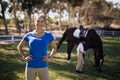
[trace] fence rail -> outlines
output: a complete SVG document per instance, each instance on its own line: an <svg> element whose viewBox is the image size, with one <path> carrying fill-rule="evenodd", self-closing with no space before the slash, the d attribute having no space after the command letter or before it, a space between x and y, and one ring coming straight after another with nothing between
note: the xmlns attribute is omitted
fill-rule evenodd
<svg viewBox="0 0 120 80"><path fill-rule="evenodd" d="M22 39L23 35L16 35L12 34L14 35L0 35L0 42L11 42L20 41Z"/></svg>
<svg viewBox="0 0 120 80"><path fill-rule="evenodd" d="M14 35L0 35L0 42L13 42L20 41L22 39L23 35L16 35L12 34ZM116 36L120 36L120 31L111 31L101 30L97 30L95 31L99 34L97 35L105 35ZM57 38L61 38L64 32L65 31L52 31L52 32L56 37Z"/></svg>
<svg viewBox="0 0 120 80"><path fill-rule="evenodd" d="M101 30L96 30L96 32L100 35L105 35L116 36L120 36L120 31L113 31Z"/></svg>

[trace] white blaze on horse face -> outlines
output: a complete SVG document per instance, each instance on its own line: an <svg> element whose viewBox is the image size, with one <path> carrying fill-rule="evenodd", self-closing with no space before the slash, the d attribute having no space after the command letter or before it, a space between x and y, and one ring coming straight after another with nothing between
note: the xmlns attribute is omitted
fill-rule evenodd
<svg viewBox="0 0 120 80"><path fill-rule="evenodd" d="M100 63L104 60L100 59Z"/></svg>
<svg viewBox="0 0 120 80"><path fill-rule="evenodd" d="M68 59L68 64L72 63L71 62L71 58L69 61Z"/></svg>

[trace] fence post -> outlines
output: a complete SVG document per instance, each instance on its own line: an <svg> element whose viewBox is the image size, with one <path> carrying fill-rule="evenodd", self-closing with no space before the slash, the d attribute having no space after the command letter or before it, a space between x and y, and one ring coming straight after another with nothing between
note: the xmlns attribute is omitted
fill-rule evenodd
<svg viewBox="0 0 120 80"><path fill-rule="evenodd" d="M11 42L14 42L14 34L12 34L11 38Z"/></svg>
<svg viewBox="0 0 120 80"><path fill-rule="evenodd" d="M100 34L98 35L102 35L102 30L99 30Z"/></svg>
<svg viewBox="0 0 120 80"><path fill-rule="evenodd" d="M115 35L115 31L113 31L112 33L113 37Z"/></svg>

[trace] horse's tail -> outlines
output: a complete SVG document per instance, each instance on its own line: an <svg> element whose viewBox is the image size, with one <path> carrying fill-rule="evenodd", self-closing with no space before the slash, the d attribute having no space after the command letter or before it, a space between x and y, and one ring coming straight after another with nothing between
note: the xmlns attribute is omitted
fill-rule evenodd
<svg viewBox="0 0 120 80"><path fill-rule="evenodd" d="M58 43L57 48L58 50L64 40L66 39L66 37L67 29L63 34L63 35L60 41Z"/></svg>

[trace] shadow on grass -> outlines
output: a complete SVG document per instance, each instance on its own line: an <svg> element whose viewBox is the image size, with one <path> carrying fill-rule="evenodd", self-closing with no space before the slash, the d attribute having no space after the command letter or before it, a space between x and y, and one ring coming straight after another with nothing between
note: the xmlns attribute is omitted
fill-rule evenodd
<svg viewBox="0 0 120 80"><path fill-rule="evenodd" d="M76 63L74 64L70 64L70 65L66 63L54 62L50 63L50 69L54 70L60 75L64 77L69 77L70 79L77 80L83 80L81 79L85 80L89 79L90 80L98 80L96 79L103 80L119 80L120 74L119 76L120 72L120 68L118 67L120 67L119 63L120 65L119 59L120 61L119 55L120 57L120 48L119 50L120 46L120 42L117 41L120 40L120 38L113 38L115 39L110 39L111 41L112 42L106 41L103 42L104 48L104 53L106 53L105 62L103 65L103 72L99 73L101 72L97 72L96 68L94 66L94 56L92 56L92 64L87 62L89 62L89 60L88 58L86 63L85 61L85 65L84 68L85 72L82 74L77 74L75 73L75 69ZM58 52L58 54L59 52L62 56L64 52L65 53L67 54L67 46L65 45L68 45L64 42L59 49ZM57 59L64 59L66 58L62 58L58 56L54 58ZM73 49L73 53L75 50L76 49ZM109 38L105 39L108 40L109 40ZM70 74L66 74L66 72L68 73ZM106 50L107 49L109 50Z"/></svg>
<svg viewBox="0 0 120 80"><path fill-rule="evenodd" d="M14 44L7 44L0 46L1 47L0 50L1 48L0 53L0 80L21 80L17 73L23 73L24 72L25 64L23 62L23 60L22 60L20 55L19 55L17 50L16 47L17 44L16 43Z"/></svg>
<svg viewBox="0 0 120 80"><path fill-rule="evenodd" d="M90 57L86 57L84 68L84 73L80 74L76 74L75 71L75 69L77 61L76 57L74 53L76 53L76 46L73 50L71 54L72 58L72 62L71 64L67 64L67 57L64 57L63 54L64 55L66 54L67 56L67 49L66 42L63 43L57 53L58 54L60 54L54 57L54 61L51 61L49 64L49 68L51 71L55 71L60 77L62 77L72 80L119 80L120 76L120 58L119 59L120 53L120 46L116 39L113 39L117 41L113 41L113 42L104 41L104 49L110 49L107 51L108 50L104 50L106 51L104 52L108 54L105 56L105 62L103 66L103 72L99 73L94 66L94 57L92 53L91 52ZM17 43L14 44L0 45L0 69L1 67L0 74L0 80L23 80L22 78L18 76L18 73L22 74L24 71L25 66L25 62L24 62L16 49ZM63 57L59 56L61 55L63 56ZM56 76L52 75L55 77L58 77ZM109 40L108 38L107 40ZM65 61L66 59L66 63ZM60 80L62 80L61 78ZM26 51L27 53L27 50ZM72 56L73 55L75 56Z"/></svg>
<svg viewBox="0 0 120 80"><path fill-rule="evenodd" d="M116 61L113 63L109 61L109 60L105 62L103 68L103 72L98 72L94 66L94 60L92 59L91 63L87 58L84 66L84 73L78 74L75 73L76 61L74 61L75 59L73 61L71 64L67 64L66 62L62 62L61 63L62 59L63 58L58 58L61 59L61 61L53 61L49 63L49 68L53 71L54 71L61 76L65 78L66 78L66 77L71 79L72 80L88 80L86 79L91 80L98 80L96 79L101 80L119 80L120 74L119 76L120 72L120 65L119 67L120 62L116 62ZM52 75L55 77L57 76ZM72 57L74 58L76 57Z"/></svg>
<svg viewBox="0 0 120 80"><path fill-rule="evenodd" d="M23 64L21 64L14 62L2 60L0 60L1 69L0 72L0 80L18 80L19 78L16 74L16 72L20 72L23 71L24 67L23 68Z"/></svg>

